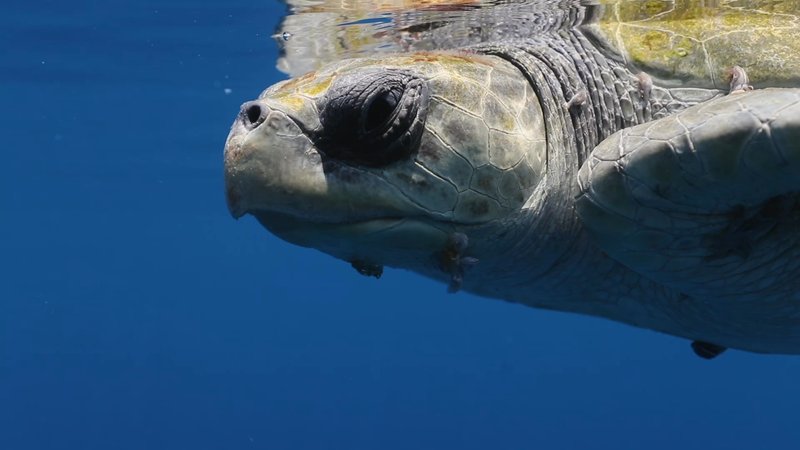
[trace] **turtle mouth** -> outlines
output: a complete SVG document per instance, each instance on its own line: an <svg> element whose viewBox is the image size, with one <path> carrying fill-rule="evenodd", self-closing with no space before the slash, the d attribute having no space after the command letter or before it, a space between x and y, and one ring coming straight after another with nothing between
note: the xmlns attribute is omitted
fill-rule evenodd
<svg viewBox="0 0 800 450"><path fill-rule="evenodd" d="M240 203L242 198L234 188L230 186L226 186L225 191L225 195L227 207L230 214L233 218L237 220L249 212L249 211L242 207Z"/></svg>

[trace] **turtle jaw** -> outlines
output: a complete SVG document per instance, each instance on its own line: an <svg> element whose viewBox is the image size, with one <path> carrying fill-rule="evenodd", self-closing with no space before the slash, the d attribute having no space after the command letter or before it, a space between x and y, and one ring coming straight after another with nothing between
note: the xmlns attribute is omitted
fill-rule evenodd
<svg viewBox="0 0 800 450"><path fill-rule="evenodd" d="M242 157L241 141L247 130L239 117L233 124L226 140L224 151L224 172L225 194L226 202L229 212L234 219L238 219L246 214L247 210L243 202L242 195L240 191L240 184L237 180L237 176L239 172L237 164Z"/></svg>
<svg viewBox="0 0 800 450"><path fill-rule="evenodd" d="M305 152L310 146L310 141L289 118L260 101L245 103L233 124L225 145L224 156L224 172L226 199L229 211L235 219L255 210L274 210L281 211L292 205L291 195L294 190L304 188L309 189L313 184L305 181L312 175L296 168L306 160L313 159L314 154ZM286 179L288 174L296 176L294 180ZM311 161L310 166L316 165Z"/></svg>

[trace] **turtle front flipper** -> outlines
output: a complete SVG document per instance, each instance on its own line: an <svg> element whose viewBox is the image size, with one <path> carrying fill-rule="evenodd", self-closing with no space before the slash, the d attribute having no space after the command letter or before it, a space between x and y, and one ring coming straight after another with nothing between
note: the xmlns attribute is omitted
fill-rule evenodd
<svg viewBox="0 0 800 450"><path fill-rule="evenodd" d="M754 311L782 321L791 321L791 327L800 331L800 89L763 89L726 96L687 109L675 115L620 131L598 145L580 169L577 211L590 234L602 250L631 269L696 299L734 309L743 316Z"/></svg>

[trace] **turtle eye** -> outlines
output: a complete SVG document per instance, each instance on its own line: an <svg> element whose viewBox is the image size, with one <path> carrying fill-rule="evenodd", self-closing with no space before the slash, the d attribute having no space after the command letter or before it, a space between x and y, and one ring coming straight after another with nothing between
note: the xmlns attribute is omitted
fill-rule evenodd
<svg viewBox="0 0 800 450"><path fill-rule="evenodd" d="M333 158L352 164L377 167L386 165L409 156L418 147L424 127L428 98L426 83L407 71L391 69L370 69L343 75L336 79L326 95L317 102L321 127L311 135L317 148L327 157Z"/></svg>
<svg viewBox="0 0 800 450"><path fill-rule="evenodd" d="M397 106L399 98L402 94L398 95L396 91L387 91L378 95L369 103L365 109L364 118L364 129L365 133L371 133L376 131L384 125L388 124Z"/></svg>

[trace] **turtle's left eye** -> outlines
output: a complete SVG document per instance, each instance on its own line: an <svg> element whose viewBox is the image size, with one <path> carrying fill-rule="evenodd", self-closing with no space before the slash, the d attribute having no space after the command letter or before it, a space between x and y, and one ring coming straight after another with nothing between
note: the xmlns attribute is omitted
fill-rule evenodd
<svg viewBox="0 0 800 450"><path fill-rule="evenodd" d="M375 96L375 98L366 106L363 119L365 132L370 133L378 130L382 125L386 125L392 117L392 115L396 108L400 97L402 96L402 92L392 91L387 91Z"/></svg>
<svg viewBox="0 0 800 450"><path fill-rule="evenodd" d="M336 79L326 95L318 101L321 128L313 133L315 144L324 155L350 163L368 166L383 166L407 157L416 150L422 134L428 100L427 87L424 81L405 71L385 69L373 69L344 75Z"/></svg>

